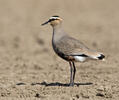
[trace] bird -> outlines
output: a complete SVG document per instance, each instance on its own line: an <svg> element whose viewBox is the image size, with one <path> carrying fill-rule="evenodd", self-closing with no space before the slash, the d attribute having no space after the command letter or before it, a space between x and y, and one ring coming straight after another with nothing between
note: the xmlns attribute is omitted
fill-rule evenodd
<svg viewBox="0 0 119 100"><path fill-rule="evenodd" d="M44 22L46 23L41 24L42 26L48 24L50 24L52 26L53 30L52 41L52 45L53 49L57 55L66 61L69 62L70 68L70 81L69 86L74 86L74 82L76 71L75 61L76 62L84 62L88 60L103 60L101 61L105 60L105 55L102 53L95 50L93 50L89 48L80 41L79 40L72 37L67 33L64 30L62 23L63 23L63 19L60 17L56 15L55 16L51 16L48 21Z"/></svg>

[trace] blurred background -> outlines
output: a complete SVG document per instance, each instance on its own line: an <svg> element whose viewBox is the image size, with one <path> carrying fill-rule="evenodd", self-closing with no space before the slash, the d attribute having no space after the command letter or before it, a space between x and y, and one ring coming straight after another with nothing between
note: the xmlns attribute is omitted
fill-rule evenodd
<svg viewBox="0 0 119 100"><path fill-rule="evenodd" d="M113 84L119 83L119 81L113 81L119 78L119 74L118 70L119 62L118 60L119 56L119 44L118 46L119 40L119 0L56 0L12 0L0 0L0 80L1 94L6 97L11 96L19 97L19 95L30 96L30 97L34 96L36 92L42 91L42 86L37 86L34 89L32 86L28 86L25 84L30 84L34 82L59 82L68 83L69 71L68 64L60 59L53 51L51 44L52 34L52 30L51 26L47 25L45 26L41 26L42 23L48 20L51 16L55 15L59 15L64 20L63 23L64 29L72 36L82 41L91 48L98 50L102 52L106 55L107 62L103 63L95 62L89 62L85 64L82 64L82 67L78 67L80 71L78 73L80 78L76 78L76 81L90 81L88 80L97 81L94 77L98 73L99 77L97 80L104 80L99 83L110 84L103 81L107 78L111 82L116 82ZM21 82L26 85L22 87L12 88L12 87ZM66 97L72 98L72 94L71 96L70 93L67 93L68 89L64 89ZM40 92L44 96L46 92L51 97L54 93L54 92L48 93L47 87L44 93ZM113 90L115 91L115 98L118 98L119 95L116 92L117 85ZM83 77L83 74L86 74L87 72L90 77ZM96 93L88 94L90 98ZM21 92L24 87L25 91L23 95ZM77 93L81 94L77 87ZM57 89L57 86L54 90L56 93ZM56 98L59 93L57 91ZM94 96L95 100L98 99ZM61 90L61 96L63 93ZM75 94L75 90L70 90L74 91ZM81 64L77 64L78 66ZM92 66L91 68L88 66ZM100 72L104 71L104 73ZM87 87L85 90L87 91ZM35 92L31 91L34 90Z"/></svg>

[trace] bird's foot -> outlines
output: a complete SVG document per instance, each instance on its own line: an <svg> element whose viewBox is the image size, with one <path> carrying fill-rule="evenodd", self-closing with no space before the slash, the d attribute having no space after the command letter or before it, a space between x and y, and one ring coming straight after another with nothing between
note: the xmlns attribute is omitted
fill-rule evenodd
<svg viewBox="0 0 119 100"><path fill-rule="evenodd" d="M70 83L69 86L72 87L74 86L74 83Z"/></svg>

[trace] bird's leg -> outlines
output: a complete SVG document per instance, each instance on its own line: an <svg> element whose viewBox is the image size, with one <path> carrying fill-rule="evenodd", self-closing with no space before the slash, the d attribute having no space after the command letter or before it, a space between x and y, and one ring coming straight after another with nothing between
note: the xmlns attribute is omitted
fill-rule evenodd
<svg viewBox="0 0 119 100"><path fill-rule="evenodd" d="M70 66L70 86L73 86L74 84L73 77L74 71L73 70L73 66L71 62L69 62Z"/></svg>
<svg viewBox="0 0 119 100"><path fill-rule="evenodd" d="M76 63L72 62L73 66L73 82L75 78L76 69L75 64Z"/></svg>

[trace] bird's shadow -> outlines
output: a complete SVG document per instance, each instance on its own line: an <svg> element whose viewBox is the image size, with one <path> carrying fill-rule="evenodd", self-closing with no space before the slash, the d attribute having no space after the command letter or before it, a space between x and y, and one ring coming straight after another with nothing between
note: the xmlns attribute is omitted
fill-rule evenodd
<svg viewBox="0 0 119 100"><path fill-rule="evenodd" d="M38 85L51 86L58 86L69 87L71 85L68 83L61 83L57 82L53 83L42 82L40 83L33 83L30 85ZM75 83L73 84L77 86L84 85L92 85L94 83L88 82L86 83Z"/></svg>

